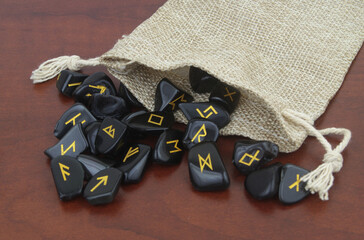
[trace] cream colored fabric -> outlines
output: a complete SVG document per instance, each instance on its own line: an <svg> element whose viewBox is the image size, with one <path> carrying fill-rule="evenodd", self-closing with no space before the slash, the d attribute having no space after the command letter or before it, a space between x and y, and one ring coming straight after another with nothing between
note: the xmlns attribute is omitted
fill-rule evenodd
<svg viewBox="0 0 364 240"><path fill-rule="evenodd" d="M31 80L36 84L54 77L63 69L78 70L85 66L105 65L114 76L123 81L139 100L151 111L154 106L154 96L157 84L163 77L167 77L179 87L193 95L196 101L208 101L208 94L195 94L191 91L188 79L189 66L196 66L206 71L223 81L238 88L243 94L237 110L233 113L230 124L221 130L221 134L247 136L256 140L269 140L279 145L280 151L289 152L296 150L308 135L316 137L326 151L321 165L300 179L306 183L305 189L313 193L317 192L322 200L328 200L328 192L334 181L333 173L339 172L343 164L342 152L350 141L351 131L341 128L330 128L318 130L313 126L314 121L324 112L329 102L338 90L353 59L360 48L364 37L364 1L336 1L332 0L322 1L256 1L180 0L170 0L130 35L118 41L114 48L102 56L85 60L77 56L64 56L48 60L32 72ZM342 140L334 149L324 136L332 134L342 136ZM180 111L175 114L177 120L186 123L186 119Z"/></svg>
<svg viewBox="0 0 364 240"><path fill-rule="evenodd" d="M170 0L151 17L135 29L129 36L125 36L108 52L101 57L100 61L108 67L112 74L122 81L149 110L153 109L155 88L161 77L168 77L178 86L193 95L196 101L208 100L208 96L195 94L191 91L187 74L179 74L189 70L185 66L196 66L210 73L219 79L240 89L242 96L239 106L232 115L230 124L221 130L222 135L242 135L257 140L269 140L279 145L280 151L291 152L300 147L307 134L304 128L291 123L281 116L286 109L301 112L315 120L322 114L330 101L342 84L344 77L364 38L364 0L354 1L293 1L233 0L229 1L213 0ZM186 122L182 114L178 112L177 121ZM178 73L174 70L180 68Z"/></svg>

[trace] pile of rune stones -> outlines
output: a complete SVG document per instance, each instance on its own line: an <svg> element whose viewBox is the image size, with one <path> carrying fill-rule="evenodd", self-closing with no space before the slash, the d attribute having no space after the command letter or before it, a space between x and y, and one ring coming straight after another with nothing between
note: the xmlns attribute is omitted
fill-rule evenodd
<svg viewBox="0 0 364 240"><path fill-rule="evenodd" d="M58 76L56 86L63 95L75 98L76 103L63 114L55 126L54 135L61 140L56 144L44 151L51 160L51 169L60 200L70 200L81 194L92 205L111 203L116 195L120 184L131 184L140 182L149 160L157 164L172 165L181 163L184 150L188 150L188 163L190 179L194 188L199 191L216 191L228 189L230 182L229 177L216 145L220 130L230 122L230 115L238 105L241 93L234 87L226 84L197 68L191 66L189 75L191 87L196 93L210 93L209 102L193 102L193 97L175 86L169 79L163 78L158 84L155 95L155 108L153 112L146 111L141 104L121 82L117 91L111 79L104 72L98 72L89 76L78 72L63 70ZM264 168L260 168L277 157L279 150L276 144L266 141L241 140L235 144L232 162L241 173L247 176L245 182L246 189L254 198L262 200L272 198L278 195L281 202L291 204L299 201L308 195L300 179L308 171L291 164L276 163ZM173 129L174 119L173 112L180 109L189 121L185 132ZM160 135L153 149L147 145L135 142L149 135ZM130 109L144 109L134 112Z"/></svg>

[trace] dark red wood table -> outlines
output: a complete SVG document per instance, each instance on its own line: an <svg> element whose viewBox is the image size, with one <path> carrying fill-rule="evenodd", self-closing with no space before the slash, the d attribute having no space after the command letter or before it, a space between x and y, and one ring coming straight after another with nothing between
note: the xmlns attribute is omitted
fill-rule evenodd
<svg viewBox="0 0 364 240"><path fill-rule="evenodd" d="M151 164L141 183L136 185L122 186L114 202L108 205L95 207L90 205L82 198L67 202L61 202L57 195L49 166L49 161L42 151L58 141L53 135L54 126L61 114L72 105L73 101L59 94L55 86L55 79L40 85L33 85L29 79L31 72L43 61L53 57L76 54L86 58L98 56L110 49L121 35L129 33L158 9L166 0L120 1L107 1L91 0L87 1L13 0L0 0L0 76L1 82L0 111L0 239L282 239L364 239L364 187L363 183L364 161L364 133L363 129L364 111L364 50L360 52L353 63L339 92L330 104L326 112L315 123L319 129L329 127L344 127L352 130L352 141L344 153L344 166L341 172L335 175L335 185L330 191L330 200L324 203L316 196L311 196L296 205L284 206L276 199L268 201L255 201L245 190L243 184L245 178L231 164L233 145L238 137L224 137L219 139L218 145L231 179L231 187L224 192L202 193L193 190L189 178L186 155L179 166L165 167ZM315 139L308 138L299 150L290 154L280 154L276 161L295 164L311 170L320 164L324 151ZM105 68L101 68L85 68L86 75ZM332 143L337 143L339 139L331 138Z"/></svg>

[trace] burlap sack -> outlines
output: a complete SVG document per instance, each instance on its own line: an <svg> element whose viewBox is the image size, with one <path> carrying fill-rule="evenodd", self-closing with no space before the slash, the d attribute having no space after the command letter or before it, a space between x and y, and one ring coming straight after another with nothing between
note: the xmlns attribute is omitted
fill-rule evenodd
<svg viewBox="0 0 364 240"><path fill-rule="evenodd" d="M37 83L53 77L62 69L78 70L84 66L101 64L107 66L110 72L127 86L141 103L145 105L149 110L153 109L156 84L165 76L179 87L193 95L196 101L206 101L209 95L192 93L188 78L188 67L193 66L201 68L217 78L239 89L242 95L239 105L231 117L231 123L221 130L222 135L242 135L257 140L269 140L279 145L280 151L291 152L299 148L308 134L316 136L323 145L330 156L325 156L326 162L330 162L319 174L323 175L322 171L334 172L340 170L342 163L340 152L344 149L350 138L350 132L345 129L331 129L319 132L311 125L325 110L329 102L338 90L353 59L360 48L364 37L364 1L360 0L299 1L233 0L229 1L215 0L170 0L151 17L135 29L131 34L120 39L112 49L98 58L83 60L76 56L66 56L50 60L41 65L39 69L33 72L32 80ZM344 135L344 141L334 150L323 136L332 133ZM187 123L185 117L179 111L175 116L178 121Z"/></svg>

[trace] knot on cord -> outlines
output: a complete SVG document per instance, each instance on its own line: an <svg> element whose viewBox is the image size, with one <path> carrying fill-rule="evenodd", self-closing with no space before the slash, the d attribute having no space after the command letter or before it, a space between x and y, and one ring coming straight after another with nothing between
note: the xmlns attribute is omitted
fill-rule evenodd
<svg viewBox="0 0 364 240"><path fill-rule="evenodd" d="M80 70L83 66L80 62L81 58L80 57L76 55L71 55L73 56L67 56L69 57L65 59L65 64L69 70L76 71Z"/></svg>
<svg viewBox="0 0 364 240"><path fill-rule="evenodd" d="M59 74L63 70L68 69L72 71L77 71L86 66L95 66L100 64L100 58L98 57L85 60L76 55L70 56L63 56L56 58L51 59L46 61L40 65L37 69L32 72L30 79L32 79L34 83L38 83L46 81L53 78Z"/></svg>
<svg viewBox="0 0 364 240"><path fill-rule="evenodd" d="M343 165L343 159L342 154L336 151L329 151L331 152L327 152L324 156L323 162L332 166L332 172L334 172L335 173L340 171Z"/></svg>
<svg viewBox="0 0 364 240"><path fill-rule="evenodd" d="M340 128L330 128L318 130L313 126L313 121L311 117L306 114L288 109L283 111L283 115L288 122L302 127L306 130L307 135L314 136L322 145L326 151L323 159L323 163L314 170L303 176L301 179L302 182L306 182L306 189L312 193L318 193L322 201L323 200L328 200L328 190L332 187L334 179L333 173L339 172L343 165L343 158L341 153L349 143L351 137L351 133L348 129ZM324 136L331 134L338 135L343 137L342 141L333 149L331 145Z"/></svg>

